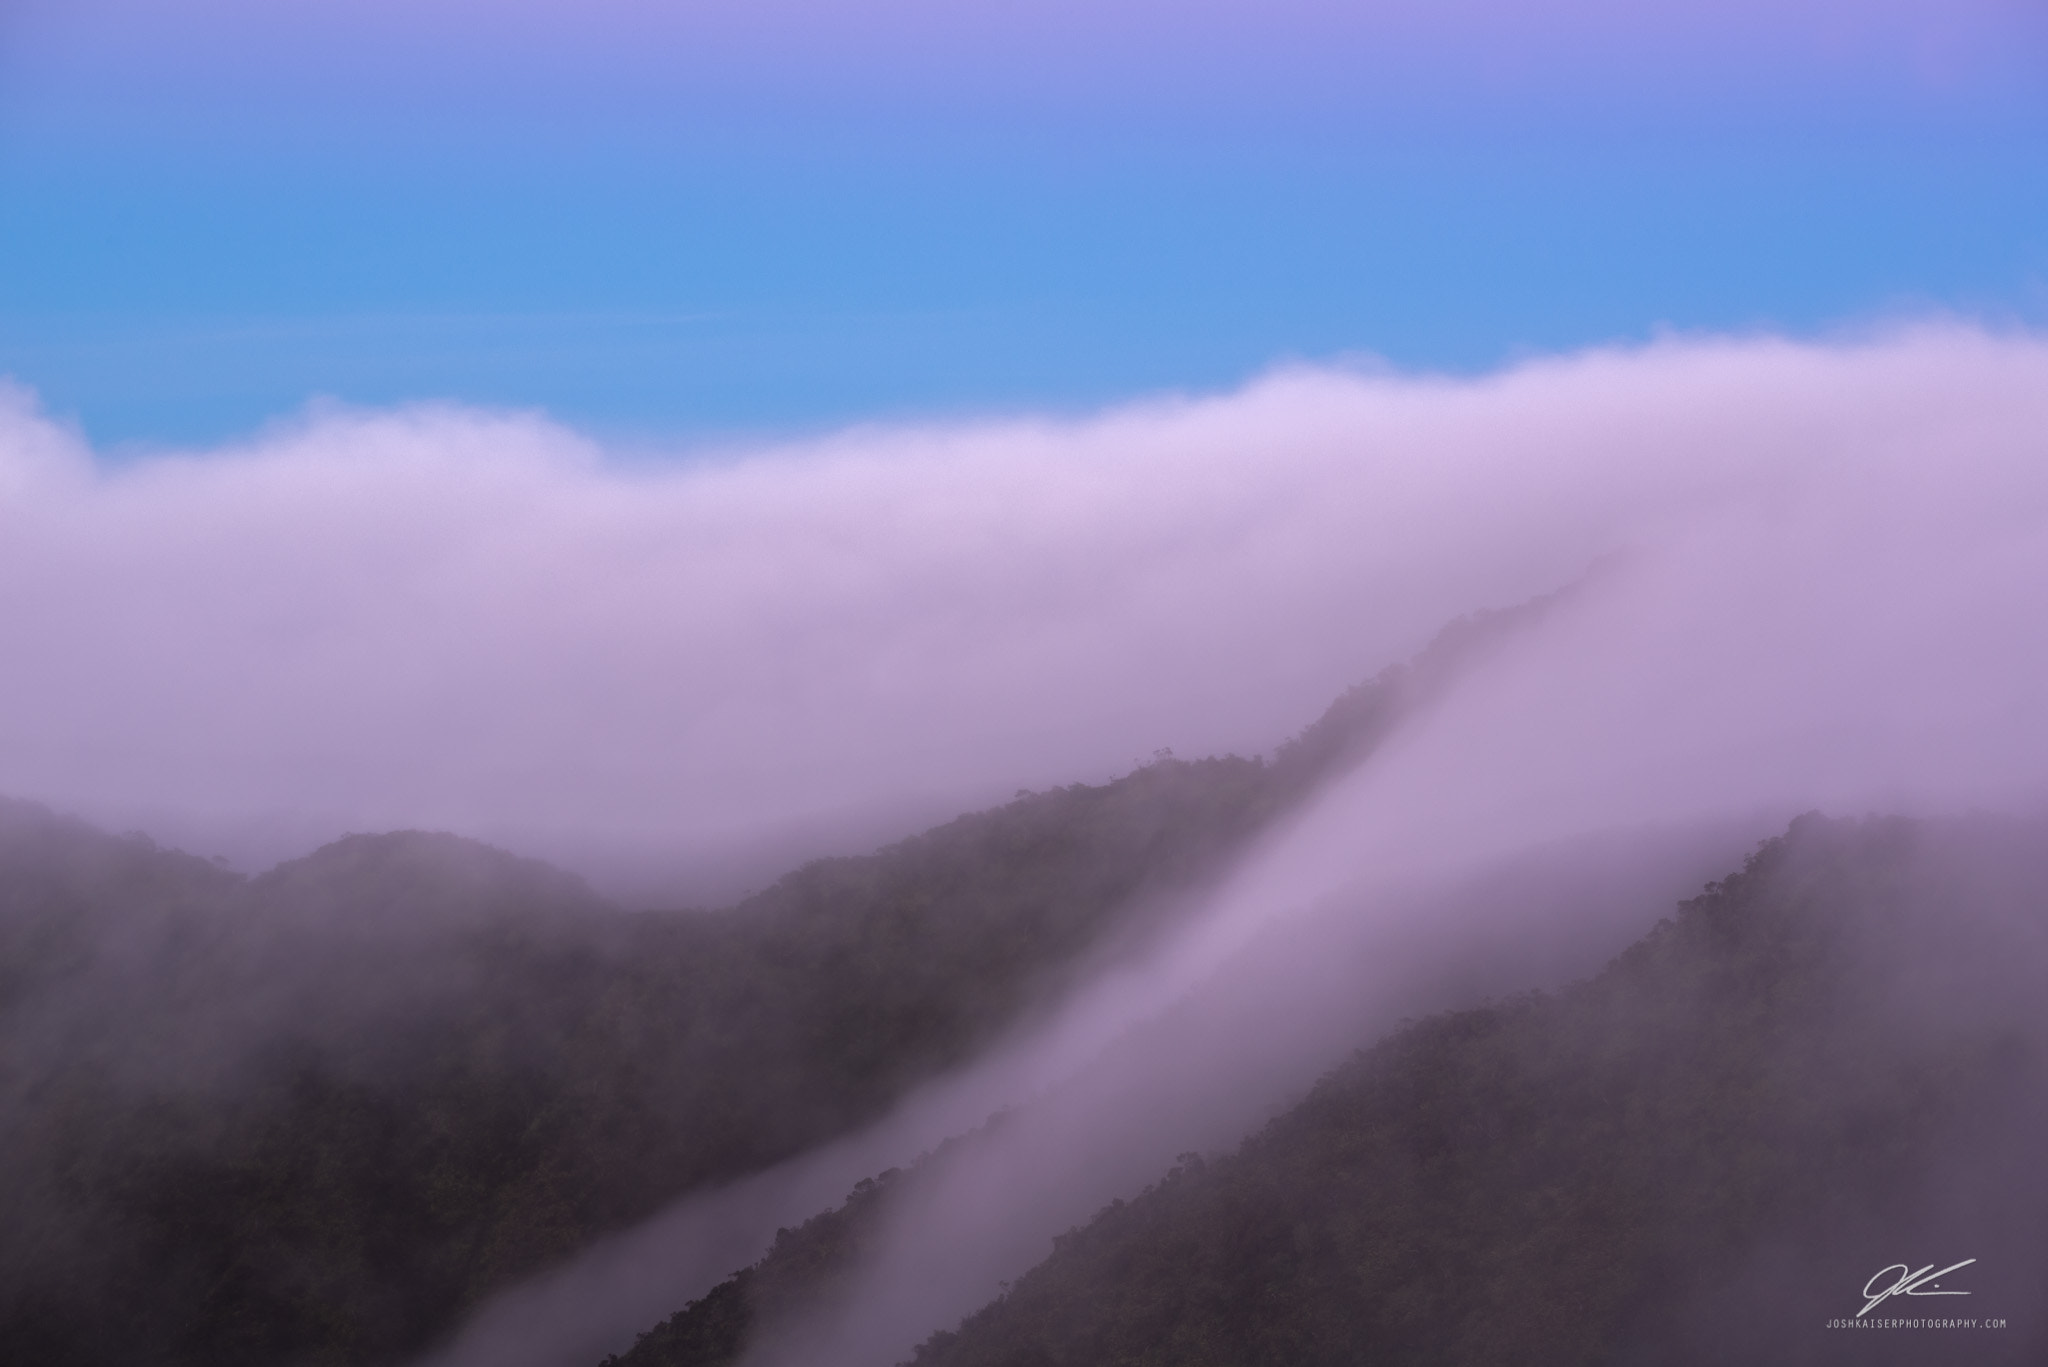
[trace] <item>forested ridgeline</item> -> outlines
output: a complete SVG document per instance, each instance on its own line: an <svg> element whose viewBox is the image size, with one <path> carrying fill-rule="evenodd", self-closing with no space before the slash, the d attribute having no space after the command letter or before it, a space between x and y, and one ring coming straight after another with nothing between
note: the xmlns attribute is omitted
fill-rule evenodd
<svg viewBox="0 0 2048 1367"><path fill-rule="evenodd" d="M1367 750L1470 657L1529 610L1458 623L1419 658L1351 691L1272 759L1159 760L1111 783L1057 788L953 821L869 856L817 860L727 911L621 912L569 875L466 840L420 832L350 837L254 879L15 802L0 807L0 1104L4 1104L0 1360L49 1363L388 1363L434 1343L484 1296L703 1185L758 1170L877 1117L910 1086L970 1057L1116 935L1137 933L1324 777Z"/></svg>
<svg viewBox="0 0 2048 1367"><path fill-rule="evenodd" d="M624 914L549 869L446 836L355 836L261 878L234 881L203 862L70 827L73 851L97 847L106 867L68 884L29 865L9 885L39 890L8 924L6 1085L9 1205L25 1212L5 1233L5 1358L41 1362L378 1362L418 1350L482 1296L701 1185L760 1169L873 1118L908 1086L970 1056L1114 924L1126 900L1194 875L1259 818L1258 765L1227 760L1156 764L1116 784L1038 794L867 858L816 863L731 911Z"/></svg>
<svg viewBox="0 0 2048 1367"><path fill-rule="evenodd" d="M1096 1364L1658 1363L1930 1361L1926 1335L1824 1328L1861 1309L1863 1284L1886 1263L1970 1258L1971 1300L1921 1301L1885 1313L2003 1317L2008 1328L1934 1340L1944 1362L2036 1362L2048 1341L2048 1182L2037 1173L2048 1131L2048 830L2035 822L1836 822L1808 816L1585 983L1428 1018L1361 1052L1233 1154L1187 1155L1159 1183L1068 1234L1000 1299L919 1349L915 1367L1092 1367ZM862 1183L845 1205L780 1234L769 1254L646 1333L607 1367L726 1367L768 1334L830 1307L883 1237L894 1196L921 1179L924 1164Z"/></svg>
<svg viewBox="0 0 2048 1367"><path fill-rule="evenodd" d="M1103 1364L1239 1367L1359 1364L2042 1362L2048 1351L2048 1074L2048 830L2038 823L1833 822L1809 816L1583 985L1427 1019L1360 1054L1236 1152L1206 1161L1192 1154L1156 1185L1072 1232L1000 1299L921 1347L915 1367L1046 1367ZM1889 1264L1941 1267L1977 1260L1944 1284L1970 1297L1894 1299L1873 1316L2003 1319L2002 1330L1829 1330L1865 1306L1864 1285Z"/></svg>

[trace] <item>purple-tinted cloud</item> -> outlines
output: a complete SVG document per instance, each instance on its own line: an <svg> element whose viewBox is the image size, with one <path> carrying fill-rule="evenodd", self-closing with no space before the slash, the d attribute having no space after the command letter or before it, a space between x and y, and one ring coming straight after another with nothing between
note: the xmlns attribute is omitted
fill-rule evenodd
<svg viewBox="0 0 2048 1367"><path fill-rule="evenodd" d="M1105 974L1055 1017L947 1084L956 1094L1023 1108L988 1136L931 1166L861 1276L809 1323L754 1344L748 1367L895 1363L924 1335L952 1325L1044 1255L1056 1233L1161 1173L1173 1152L1226 1146L1398 1014L1587 970L1699 882L1702 850L1724 872L1748 843L1805 807L1840 815L2048 810L2048 649L2036 624L2048 567L2048 490L2033 402L1923 406L1936 370L1955 378L1978 364L1939 347L1856 358L1760 349L1636 358L1630 390L1674 420L1659 460L1738 467L1732 453L1768 443L1777 453L1673 517L1642 504L1635 555L1592 580L1457 683L1448 695L1241 863L1150 961ZM1750 389L1706 451L1673 401L1725 364L1720 378ZM1805 402L1888 372L1899 388L1824 416ZM1482 969L1443 997L1445 965L1475 952L1514 966L1489 984ZM2037 926L2002 929L2013 952L2038 953ZM1575 968L1540 958L1573 943L1586 958ZM1983 908L1945 908L1965 927Z"/></svg>
<svg viewBox="0 0 2048 1367"><path fill-rule="evenodd" d="M753 844L858 843L1020 788L1107 776L1162 745L1184 754L1266 748L1452 616L1552 589L1614 549L1657 549L1662 573L1700 578L1703 603L1769 643L1724 690L1766 731L1811 664L1775 576L1798 559L1847 606L1864 589L1925 624L1895 642L1864 603L1853 658L1879 678L1917 651L1929 703L2004 708L2027 675L1988 680L1958 637L2001 599L1944 607L1929 557L1968 549L1955 574L1991 555L1983 527L2031 528L2044 496L2037 433L2048 428L2048 349L2034 339L1938 328L1866 345L1705 342L1546 360L1473 382L1322 369L1281 373L1228 397L1141 403L1082 421L859 429L796 446L672 461L619 458L540 418L445 409L320 413L235 449L106 465L15 396L0 423L0 609L10 653L0 684L0 789L262 860L347 829L421 825L468 831L594 867L611 857L673 872ZM1717 562L1738 531L1770 552ZM1637 630L1647 646L1662 640L1654 599ZM1515 744L1569 736L1563 721Z"/></svg>
<svg viewBox="0 0 2048 1367"><path fill-rule="evenodd" d="M896 1363L1043 1256L1053 1235L1159 1174L1177 1151L1229 1144L1350 1048L1407 1013L1588 969L1797 812L2048 810L2048 648L2038 624L2048 569L2048 350L2038 338L1936 328L1863 344L1708 341L1545 360L1478 382L1314 372L1279 377L1223 400L1131 410L1071 427L865 435L778 467L788 500L857 469L890 472L891 499L857 506L840 483L841 529L893 525L889 555L968 551L943 576L881 593L844 659L871 661L875 641L918 639L929 616L987 600L982 651L1025 632L1001 671L963 669L974 648L916 666L999 706L983 712L1050 727L1119 697L1164 718L1197 686L1220 685L1204 707L1242 723L1320 666L1301 655L1267 675L1276 655L1315 637L1391 658L1415 638L1407 613L1516 600L1562 583L1601 552L1626 552L1507 638L1358 767L1261 840L1219 884L1188 900L1165 943L1110 965L1065 1003L872 1129L747 1189L760 1249L792 1199L913 1158L1007 1106L1016 1114L924 1172L868 1267L810 1322L755 1343L749 1367ZM499 1302L440 1363L538 1364L621 1345L718 1275L686 1255L711 1247L733 1265L734 1198L691 1199L591 1260ZM1002 564L1030 565L1029 578L1085 587L1033 614ZM954 732L984 763L1021 737ZM964 517L877 520L877 509L943 504ZM663 1288L649 1269L688 1266L700 1281ZM984 488L980 513L941 489ZM931 693L935 715L960 696Z"/></svg>

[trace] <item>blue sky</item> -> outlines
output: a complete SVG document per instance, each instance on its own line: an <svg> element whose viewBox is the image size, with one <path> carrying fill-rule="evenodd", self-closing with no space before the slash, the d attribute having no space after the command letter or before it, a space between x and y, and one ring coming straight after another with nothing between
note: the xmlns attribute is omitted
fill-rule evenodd
<svg viewBox="0 0 2048 1367"><path fill-rule="evenodd" d="M248 432L320 395L371 406L429 398L542 409L587 430L650 439L810 429L874 417L1090 407L1156 389L1216 390L1286 360L1372 355L1408 368L1484 369L1514 357L1683 330L1823 333L1932 310L2025 325L2048 318L2048 67L2038 15L2013 4L1747 7L1647 26L1592 0L1532 9L1468 2L1439 25L1420 6L1380 6L1392 27L1363 37L1342 9L1299 0L1262 27L1247 7L1049 6L1035 25L990 6L945 25L914 0L872 10L793 0L761 12L607 4L576 25L554 4L418 7L305 5L279 17L226 0L197 0L178 22L126 0L36 1L0 26L0 367L104 447L210 443Z"/></svg>

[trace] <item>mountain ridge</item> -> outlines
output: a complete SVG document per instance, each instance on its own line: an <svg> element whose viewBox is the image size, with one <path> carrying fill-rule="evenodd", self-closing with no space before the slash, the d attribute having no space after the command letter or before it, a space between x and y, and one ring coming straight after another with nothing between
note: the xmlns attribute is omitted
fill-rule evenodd
<svg viewBox="0 0 2048 1367"><path fill-rule="evenodd" d="M1876 1266L1849 1275L1861 1252L1964 1236L2000 1266L1986 1287L2009 1310L2037 1311L2048 1246L2025 1222L2048 1217L2025 1157L2048 1139L2048 1093L2048 1013L2032 1000L2048 968L2048 826L2011 821L1834 820L1804 816L1582 981L1424 1016L1358 1050L1300 1101L1222 1154L1185 1153L1160 1180L1051 1240L1050 1253L980 1310L917 1347L914 1367L1047 1367L1099 1363L1587 1362L1866 1361L1864 1341L1813 1338ZM857 1265L881 1249L898 1195L938 1164L933 1156L859 1185L843 1205L779 1234L768 1254L646 1332L600 1367L707 1367L785 1359L754 1352L851 1292ZM1984 1361L2031 1361L2048 1337L2036 1318L1983 1347ZM1940 1172L1944 1159L1990 1172L1971 1189L1969 1227L1929 1209L1961 1200ZM1756 1298L1753 1333L1714 1327L1720 1296ZM2000 1179L2032 1195L1988 1215L1985 1201ZM1922 964L1945 953L1951 980L1930 988ZM1793 1282L1797 1297L1749 1282L1776 1276Z"/></svg>
<svg viewBox="0 0 2048 1367"><path fill-rule="evenodd" d="M695 1187L759 1169L865 1122L910 1086L968 1057L1116 936L1146 936L1175 891L1210 876L1254 831L1382 737L1479 649L1539 607L1479 615L1418 657L1347 693L1273 760L1162 758L1106 785L1071 785L964 816L866 855L812 861L727 910L619 912L571 874L463 838L421 831L349 836L250 879L16 803L3 811L1 886L17 893L6 941L10 1026L40 1046L9 1051L5 1095L27 1120L9 1164L11 1199L41 1222L100 1231L58 1259L1 1246L0 1346L43 1362L386 1363L433 1344L485 1296ZM34 869L62 831L79 867L53 884ZM111 1285L133 1287L120 1317L98 1311ZM129 913L145 902L162 910L146 935Z"/></svg>

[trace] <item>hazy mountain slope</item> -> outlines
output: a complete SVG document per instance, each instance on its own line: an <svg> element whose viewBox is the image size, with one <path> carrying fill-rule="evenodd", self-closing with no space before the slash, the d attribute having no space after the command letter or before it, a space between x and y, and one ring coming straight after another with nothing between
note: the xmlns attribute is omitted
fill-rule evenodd
<svg viewBox="0 0 2048 1367"><path fill-rule="evenodd" d="M1160 760L1110 784L1057 789L960 819L870 856L817 861L727 912L620 913L561 872L450 836L354 836L251 880L17 805L0 840L10 1106L19 1115L6 1199L25 1214L8 1239L0 1353L38 1362L379 1363L427 1345L480 1297L699 1186L766 1166L872 1118L914 1083L967 1058L1092 953L1171 907L1171 892L1212 874L1248 836L1391 728L1400 716L1519 614L1462 623L1417 661L1353 690L1274 760Z"/></svg>
<svg viewBox="0 0 2048 1367"><path fill-rule="evenodd" d="M1567 990L1428 1019L1357 1057L1234 1154L1206 1162L1193 1155L1140 1197L1105 1209L1003 1297L918 1351L918 1367L1047 1367L1051 1364L1248 1364L1881 1361L2037 1361L2048 1342L2048 1190L2036 1163L2048 1135L2048 1010L2037 999L2048 974L2048 832L2036 825L1804 819L1592 980ZM1945 1265L1971 1256L1970 1298L1893 1304L1885 1314L2000 1316L2011 1327L1964 1337L1824 1329L1861 1309L1864 1282L1889 1262Z"/></svg>
<svg viewBox="0 0 2048 1367"><path fill-rule="evenodd" d="M9 1010L50 985L102 961L102 942L116 921L138 929L212 902L241 881L238 876L192 856L160 849L141 837L112 838L80 821L61 817L33 804L0 797L0 904L0 1010ZM21 1037L11 1034L6 1043L19 1047Z"/></svg>
<svg viewBox="0 0 2048 1367"><path fill-rule="evenodd" d="M121 908L24 895L33 913L11 919L12 1030L16 1101L30 1121L10 1183L54 1227L96 1230L58 1263L10 1239L23 1264L1 1334L39 1361L378 1361L419 1347L477 1297L700 1184L764 1166L869 1118L912 1082L971 1053L1113 924L1127 899L1197 872L1266 814L1256 763L1159 764L1115 784L1030 797L870 857L813 865L728 913L618 913L552 870L443 836L354 837L254 881L209 887L140 926ZM20 890L39 883L32 857L6 880ZM100 853L115 864L135 857L127 842L107 841ZM110 1318L103 1299L114 1285L131 1287Z"/></svg>

